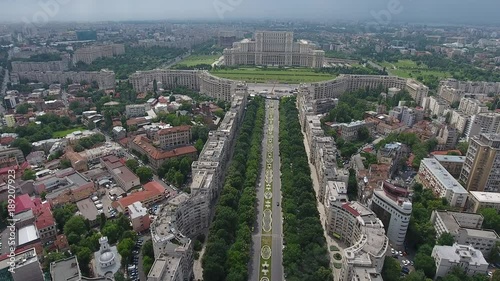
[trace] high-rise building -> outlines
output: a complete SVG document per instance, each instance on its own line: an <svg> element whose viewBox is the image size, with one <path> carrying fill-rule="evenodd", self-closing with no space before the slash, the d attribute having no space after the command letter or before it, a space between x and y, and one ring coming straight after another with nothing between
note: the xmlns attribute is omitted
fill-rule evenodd
<svg viewBox="0 0 500 281"><path fill-rule="evenodd" d="M382 222L384 226L387 235L393 247L400 249L404 249L404 242L409 223L412 210L412 204L408 198L409 192L403 188L387 182L383 182L381 188L374 191L371 203L371 208L373 211Z"/></svg>
<svg viewBox="0 0 500 281"><path fill-rule="evenodd" d="M224 64L229 66L234 65L264 65L287 66L297 66L317 68L323 67L325 52L321 50L317 50L315 45L305 40L294 41L294 37L293 32L270 31L255 32L254 40L247 39L234 43L232 48L224 50Z"/></svg>
<svg viewBox="0 0 500 281"><path fill-rule="evenodd" d="M469 147L461 174L460 179L465 185L466 189L470 191L481 191L498 192L500 189L500 134L480 134L469 139Z"/></svg>
<svg viewBox="0 0 500 281"><path fill-rule="evenodd" d="M482 133L487 134L500 134L500 113L479 113L471 117L470 124L467 128L469 129L465 133L468 138L470 138L473 136L478 135Z"/></svg>

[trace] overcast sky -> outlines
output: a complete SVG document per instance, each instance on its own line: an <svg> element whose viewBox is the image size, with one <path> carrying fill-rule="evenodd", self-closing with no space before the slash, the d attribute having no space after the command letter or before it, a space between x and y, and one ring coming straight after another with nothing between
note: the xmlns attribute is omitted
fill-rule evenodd
<svg viewBox="0 0 500 281"><path fill-rule="evenodd" d="M267 18L288 19L292 18L326 20L347 19L376 21L385 23L390 22L471 23L500 23L498 13L500 6L500 0L174 0L25 0L0 0L0 21L39 21L48 15L49 20L57 21L133 20L206 19L225 20ZM43 8L43 3L58 3L57 7Z"/></svg>

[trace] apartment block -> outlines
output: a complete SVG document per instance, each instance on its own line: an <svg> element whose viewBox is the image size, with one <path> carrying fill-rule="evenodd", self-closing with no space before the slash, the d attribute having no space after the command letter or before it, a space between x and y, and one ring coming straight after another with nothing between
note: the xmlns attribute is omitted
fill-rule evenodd
<svg viewBox="0 0 500 281"><path fill-rule="evenodd" d="M460 177L460 180L465 184L465 188L469 191L481 191L496 192L500 191L500 169L500 134L480 134L469 139L469 147Z"/></svg>
<svg viewBox="0 0 500 281"><path fill-rule="evenodd" d="M239 42L234 43L232 48L224 50L224 65L230 66L235 65L262 65L285 66L299 66L304 67L319 68L323 67L325 52L321 50L317 50L315 45L305 40L294 41L294 36L293 32L272 31L259 31L254 34L254 40L249 39L245 39Z"/></svg>
<svg viewBox="0 0 500 281"><path fill-rule="evenodd" d="M421 163L416 180L422 184L424 188L431 189L436 196L440 198L446 198L450 206L461 208L465 207L465 204L468 196L468 192L437 160L430 158L426 158L421 161Z"/></svg>
<svg viewBox="0 0 500 281"><path fill-rule="evenodd" d="M481 113L485 113L488 112L488 107L477 99L469 98L461 98L458 110L462 111L465 114L469 115L473 115Z"/></svg>
<svg viewBox="0 0 500 281"><path fill-rule="evenodd" d="M471 116L470 124L466 132L466 137L470 139L472 137L478 135L482 133L487 134L500 134L500 113L481 113Z"/></svg>
<svg viewBox="0 0 500 281"><path fill-rule="evenodd" d="M18 253L14 256L14 268L12 268L12 275L13 281L24 281L28 280L33 281L44 281L44 277L41 265L34 247L25 251Z"/></svg>
<svg viewBox="0 0 500 281"><path fill-rule="evenodd" d="M434 149L440 151L446 150L455 149L459 139L460 134L457 129L454 128L450 126L442 126L439 130L436 136L436 140L438 141L436 148Z"/></svg>
<svg viewBox="0 0 500 281"><path fill-rule="evenodd" d="M448 79L440 82L440 86L446 85L452 88L457 89L467 94L483 95L492 94L500 94L500 82L472 81L462 81L454 79Z"/></svg>
<svg viewBox="0 0 500 281"><path fill-rule="evenodd" d="M73 64L77 64L79 62L83 62L86 64L90 64L98 58L118 56L118 55L125 54L125 48L123 44L109 44L111 45L95 46L91 46L78 49L74 52L73 57Z"/></svg>
<svg viewBox="0 0 500 281"><path fill-rule="evenodd" d="M410 192L403 188L386 181L382 183L381 188L373 191L373 194L370 207L376 215L382 222L387 236L393 247L399 249L404 249L404 243L411 216L412 208L412 204L408 197Z"/></svg>
<svg viewBox="0 0 500 281"><path fill-rule="evenodd" d="M88 72L58 71L49 71L41 72L37 71L19 72L11 74L11 80L13 84L19 84L21 79L26 79L30 81L37 81L43 83L50 84L62 81L66 81L70 80L76 83L80 83L83 81L91 82L95 81L98 85L99 89L114 89L116 81L114 72L107 70L102 70L100 71Z"/></svg>
<svg viewBox="0 0 500 281"><path fill-rule="evenodd" d="M139 202L135 202L132 204L128 206L128 213L129 213L132 224L133 230L136 232L142 232L150 228L150 219L149 214L147 208L144 207L140 201Z"/></svg>
<svg viewBox="0 0 500 281"><path fill-rule="evenodd" d="M469 128L471 120L471 116L464 113L465 112L455 110L454 110L447 111L450 113L450 117L449 124L458 130L461 135L469 130Z"/></svg>
<svg viewBox="0 0 500 281"><path fill-rule="evenodd" d="M434 155L433 157L455 178L459 179L466 157L464 156L442 155Z"/></svg>
<svg viewBox="0 0 500 281"><path fill-rule="evenodd" d="M467 204L467 209L472 212L476 213L480 210L484 208L492 208L500 212L500 193L492 192L470 191L469 198Z"/></svg>
<svg viewBox="0 0 500 281"><path fill-rule="evenodd" d="M443 233L449 233L453 236L456 243L463 245L469 245L482 252L483 255L488 256L493 248L500 239L500 238L496 232L492 230L482 230L482 224L484 220L483 216L479 214L444 211L440 211L434 210L431 216L431 221L433 224L436 231L436 235L438 239Z"/></svg>
<svg viewBox="0 0 500 281"><path fill-rule="evenodd" d="M348 281L353 280L360 271L368 270L374 273L380 273L384 262L385 255L389 247L389 239L385 236L384 225L371 210L357 202L344 203L338 202L334 202L328 206L326 226L327 233L337 239L347 244L348 248L344 249L344 255L341 272L338 280Z"/></svg>
<svg viewBox="0 0 500 281"><path fill-rule="evenodd" d="M165 257L171 257L179 260L174 265L170 265L171 272L179 271L173 275L179 274L178 280L182 280L186 281L191 280L193 273L193 265L194 261L193 254L193 245L192 241L177 230L176 221L175 209L168 205L165 205L160 209L159 214L153 222L150 227L153 244L155 259L161 259ZM156 273L153 275L163 275L160 273Z"/></svg>
<svg viewBox="0 0 500 281"><path fill-rule="evenodd" d="M136 117L142 117L147 115L146 113L149 109L150 111L150 105L146 103L147 104L140 104L126 105L125 108L125 114L127 118Z"/></svg>
<svg viewBox="0 0 500 281"><path fill-rule="evenodd" d="M144 71L139 71L131 75L129 79L132 84L135 91L139 92L143 92L147 90L152 90L154 80L163 85L164 88L168 89L172 89L178 86L183 86L193 90L198 91L203 94L218 100L228 101L232 101L233 96L237 94L245 94L247 90L247 86L245 83L217 77L212 75L208 71L192 70L164 70L156 69L158 70Z"/></svg>
<svg viewBox="0 0 500 281"><path fill-rule="evenodd" d="M468 276L472 276L476 274L487 274L488 270L488 263L485 259L481 251L475 249L471 246L456 243L451 246L434 246L432 253L432 256L436 263L436 273L435 277L442 277L449 273L453 268L458 267L465 271Z"/></svg>
<svg viewBox="0 0 500 281"><path fill-rule="evenodd" d="M178 126L159 130L154 136L154 142L158 143L160 148L165 149L171 147L175 147L183 145L187 145L191 143L191 126L185 125L181 125L183 126Z"/></svg>
<svg viewBox="0 0 500 281"><path fill-rule="evenodd" d="M5 159L15 158L19 165L25 162L25 158L23 153L20 149L16 148L9 148L4 147L0 148L0 162L3 161L5 161Z"/></svg>

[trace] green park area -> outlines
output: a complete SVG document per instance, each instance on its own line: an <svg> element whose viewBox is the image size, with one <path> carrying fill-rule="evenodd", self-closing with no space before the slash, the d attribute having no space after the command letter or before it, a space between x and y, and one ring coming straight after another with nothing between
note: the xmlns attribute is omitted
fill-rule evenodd
<svg viewBox="0 0 500 281"><path fill-rule="evenodd" d="M67 135L76 131L83 131L87 129L84 127L77 127L75 128L71 128L66 130L53 132L53 138L62 138L67 136Z"/></svg>
<svg viewBox="0 0 500 281"><path fill-rule="evenodd" d="M420 76L425 79L425 77L433 76L437 77L441 79L447 78L453 76L449 72L433 69L429 67L423 63L410 60L406 59L407 60L400 60L396 63L388 62L384 62L380 64L384 67L386 67L386 70L390 73L397 76L407 78L416 78Z"/></svg>
<svg viewBox="0 0 500 281"><path fill-rule="evenodd" d="M196 66L199 65L206 64L210 65L217 61L220 56L221 55L192 55L188 57L187 57L179 62L177 65L184 65L188 67Z"/></svg>
<svg viewBox="0 0 500 281"><path fill-rule="evenodd" d="M236 69L219 69L210 71L212 74L219 77L241 81L245 81L249 83L267 83L269 82L274 83L293 84L317 82L333 79L336 76L326 73L315 72L314 69L304 68L282 68L284 69L276 68L240 68Z"/></svg>

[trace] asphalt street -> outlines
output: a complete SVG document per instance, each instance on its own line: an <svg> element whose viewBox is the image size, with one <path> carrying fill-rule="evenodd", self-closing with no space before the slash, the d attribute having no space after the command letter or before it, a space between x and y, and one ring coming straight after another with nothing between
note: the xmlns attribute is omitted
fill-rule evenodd
<svg viewBox="0 0 500 281"><path fill-rule="evenodd" d="M279 144L279 101L275 100L266 100L266 121L264 129L265 134L262 143L263 147L262 152L262 172L259 186L257 188L257 221L254 228L252 250L252 262L249 279L251 281L262 281L267 280L264 278L259 280L260 276L261 244L264 214L265 188L265 180L267 160L268 151L268 145L269 137L268 133L269 127L269 113L273 111L272 137L273 141L272 150L273 155L272 172L272 198L271 203L272 217L272 222L271 226L272 232L271 266L270 271L265 277L274 281L284 280L284 273L282 263L282 249L283 245L282 228L281 195Z"/></svg>

